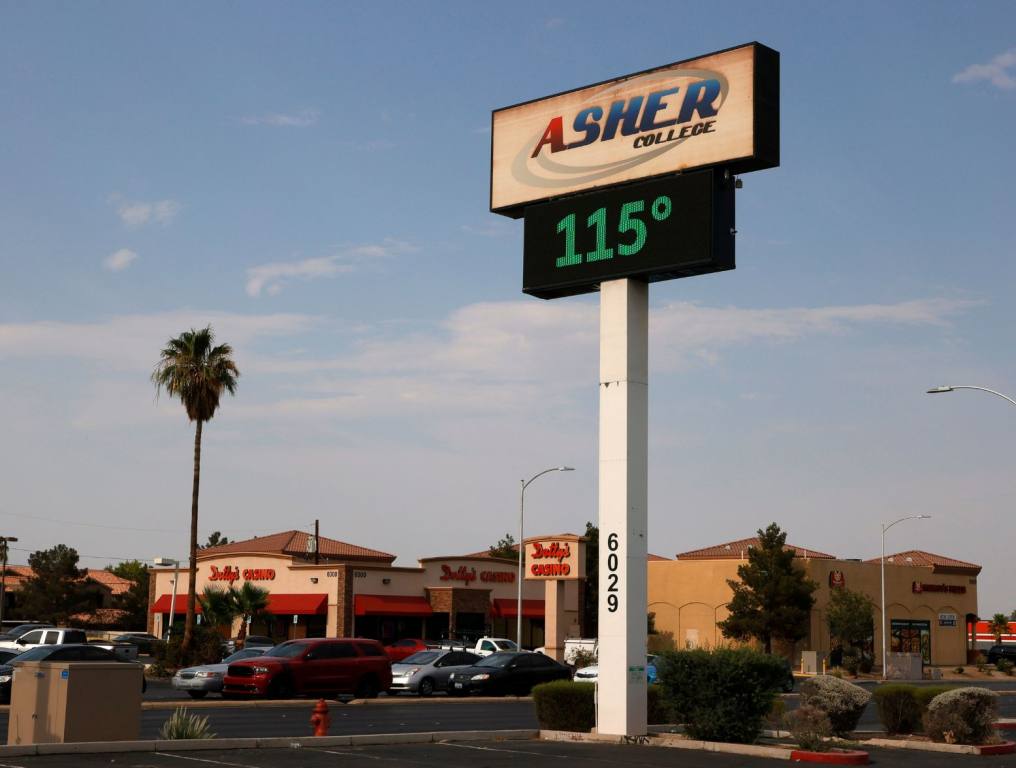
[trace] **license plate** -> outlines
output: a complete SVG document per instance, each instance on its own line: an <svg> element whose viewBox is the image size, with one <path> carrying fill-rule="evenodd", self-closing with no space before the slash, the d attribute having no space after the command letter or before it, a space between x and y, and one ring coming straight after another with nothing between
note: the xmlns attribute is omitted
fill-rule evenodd
<svg viewBox="0 0 1016 768"><path fill-rule="evenodd" d="M461 689L462 687L462 683L458 682L457 681L454 685L456 689Z"/></svg>

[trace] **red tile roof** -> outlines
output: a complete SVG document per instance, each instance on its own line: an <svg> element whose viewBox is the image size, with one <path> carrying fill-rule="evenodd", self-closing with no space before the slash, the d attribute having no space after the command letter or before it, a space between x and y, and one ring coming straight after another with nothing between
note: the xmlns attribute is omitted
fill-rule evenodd
<svg viewBox="0 0 1016 768"><path fill-rule="evenodd" d="M677 554L675 559L682 560L702 560L737 559L746 558L749 547L758 547L760 543L759 537L753 537ZM804 548L787 543L784 548L793 550L796 557L820 559L836 559L836 556L811 549Z"/></svg>
<svg viewBox="0 0 1016 768"><path fill-rule="evenodd" d="M291 530L270 535L203 549L199 554L200 559L238 553L261 553L286 555L302 559L313 559L313 547L309 552L306 545L314 538L311 534L301 531ZM365 561L390 563L396 559L395 555L319 536L319 553L322 558L334 561Z"/></svg>
<svg viewBox="0 0 1016 768"><path fill-rule="evenodd" d="M657 561L666 561L670 559L668 558L653 554L654 553L648 553L647 560L652 562Z"/></svg>
<svg viewBox="0 0 1016 768"><path fill-rule="evenodd" d="M898 565L909 565L929 568L936 572L947 572L952 571L977 574L981 571L981 566L979 565L920 550L909 550L886 556L886 562ZM882 558L878 557L864 561L868 563L880 563Z"/></svg>
<svg viewBox="0 0 1016 768"><path fill-rule="evenodd" d="M113 596L128 592L133 583L108 571L97 569L86 569L86 579L94 581L108 588ZM17 591L21 589L22 584L33 576L33 572L31 566L7 565L7 575L6 590Z"/></svg>

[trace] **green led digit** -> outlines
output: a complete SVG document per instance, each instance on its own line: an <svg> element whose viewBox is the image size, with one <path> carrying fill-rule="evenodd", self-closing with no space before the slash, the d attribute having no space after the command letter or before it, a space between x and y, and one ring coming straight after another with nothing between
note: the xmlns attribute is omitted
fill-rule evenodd
<svg viewBox="0 0 1016 768"><path fill-rule="evenodd" d="M596 249L586 253L586 261L591 262L610 259L614 257L613 249L606 246L606 208L600 208L588 217L587 222L587 226L596 227Z"/></svg>
<svg viewBox="0 0 1016 768"><path fill-rule="evenodd" d="M629 244L618 243L618 253L623 256L637 254L644 246L647 236L647 229L645 224L642 220L632 217L632 214L643 212L645 207L644 201L639 200L626 203L621 207L620 219L618 229L618 233L623 234L630 231L635 231L635 240Z"/></svg>
<svg viewBox="0 0 1016 768"><path fill-rule="evenodd" d="M558 234L564 232L565 236L565 256L556 258L556 267L563 267L582 263L582 255L575 252L575 230L576 214L570 214L558 222L556 230Z"/></svg>
<svg viewBox="0 0 1016 768"><path fill-rule="evenodd" d="M672 209L672 200L667 196L659 196L654 201L652 207L652 215L655 220L662 221L666 219L671 215Z"/></svg>

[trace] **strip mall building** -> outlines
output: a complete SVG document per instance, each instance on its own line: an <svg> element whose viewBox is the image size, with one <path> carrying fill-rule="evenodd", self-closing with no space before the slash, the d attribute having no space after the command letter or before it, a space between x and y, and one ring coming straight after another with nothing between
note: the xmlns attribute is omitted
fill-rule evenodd
<svg viewBox="0 0 1016 768"><path fill-rule="evenodd" d="M487 553L422 558L415 567L394 566L395 555L322 537L315 562L314 537L297 530L201 550L198 560L197 589L253 583L269 591L269 615L252 623L250 632L280 638L357 635L387 642L408 637L432 640L490 635L516 637L517 561L492 557ZM921 652L927 664L965 665L977 620L977 578L981 566L921 551L908 551L886 557L887 621L892 651ZM651 555L648 564L648 611L654 613L656 632L670 635L676 647L713 647L725 641L716 623L725 619L731 592L726 580L737 579L737 569L758 539L746 539L679 554L674 560ZM554 638L579 636L579 602L583 575L582 538L570 534L527 540L523 602L522 645L535 648ZM795 649L828 652L832 647L825 616L833 590L848 589L865 593L880 611L880 562L843 559L816 550L789 546L808 577L818 584L808 635ZM152 570L149 629L161 637L170 622L170 610L176 577L175 621L183 623L188 577L185 567ZM881 646L881 622L876 620L872 647L877 660Z"/></svg>

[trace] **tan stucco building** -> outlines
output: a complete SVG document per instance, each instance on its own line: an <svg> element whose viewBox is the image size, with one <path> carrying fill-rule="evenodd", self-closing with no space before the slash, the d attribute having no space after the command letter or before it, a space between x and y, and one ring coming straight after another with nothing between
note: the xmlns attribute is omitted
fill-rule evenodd
<svg viewBox="0 0 1016 768"><path fill-rule="evenodd" d="M921 652L927 663L938 665L959 665L967 663L967 649L973 647L970 628L976 622L978 565L916 550L886 557L886 587L887 625L891 651ZM716 624L727 617L727 604L733 594L726 580L737 580L737 567L746 560L748 547L758 545L758 539L745 539L677 555L675 560L656 559L649 561L648 610L654 613L657 632L671 633L676 647L711 647L726 642ZM789 545L807 576L818 584L808 635L794 650L798 653L803 650L831 651L831 643L825 616L832 590L844 588L865 593L876 605L873 657L879 663L881 643L881 619L880 560L844 560L825 553Z"/></svg>

